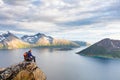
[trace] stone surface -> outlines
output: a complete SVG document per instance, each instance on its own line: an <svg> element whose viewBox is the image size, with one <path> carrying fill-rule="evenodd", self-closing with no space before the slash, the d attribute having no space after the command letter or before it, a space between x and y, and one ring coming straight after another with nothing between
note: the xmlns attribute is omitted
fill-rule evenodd
<svg viewBox="0 0 120 80"><path fill-rule="evenodd" d="M0 80L46 80L46 76L45 75L42 71L36 64L37 63L31 62L21 62L21 63L14 65L13 65L9 67L4 69L0 69Z"/></svg>

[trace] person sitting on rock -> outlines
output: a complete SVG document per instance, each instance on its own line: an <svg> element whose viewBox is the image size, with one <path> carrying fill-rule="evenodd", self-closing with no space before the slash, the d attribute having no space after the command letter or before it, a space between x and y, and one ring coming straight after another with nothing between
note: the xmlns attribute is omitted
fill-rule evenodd
<svg viewBox="0 0 120 80"><path fill-rule="evenodd" d="M35 58L36 57L32 55L32 51L30 49L29 51L24 53L24 60L26 61L30 61L34 60L34 62L36 62Z"/></svg>

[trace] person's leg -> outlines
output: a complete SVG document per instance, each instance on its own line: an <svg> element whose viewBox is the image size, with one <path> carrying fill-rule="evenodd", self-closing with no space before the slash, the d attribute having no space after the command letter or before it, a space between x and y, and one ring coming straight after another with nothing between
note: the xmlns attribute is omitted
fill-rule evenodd
<svg viewBox="0 0 120 80"><path fill-rule="evenodd" d="M2 76L0 74L0 80L2 80Z"/></svg>
<svg viewBox="0 0 120 80"><path fill-rule="evenodd" d="M33 56L33 59L35 63L36 61L35 56Z"/></svg>

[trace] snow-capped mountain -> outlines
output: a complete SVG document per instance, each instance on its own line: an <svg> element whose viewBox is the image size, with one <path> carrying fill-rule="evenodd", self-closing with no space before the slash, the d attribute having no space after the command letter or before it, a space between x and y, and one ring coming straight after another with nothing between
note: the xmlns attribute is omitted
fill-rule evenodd
<svg viewBox="0 0 120 80"><path fill-rule="evenodd" d="M0 41L1 43L4 39L5 41L5 37L2 35L0 35Z"/></svg>
<svg viewBox="0 0 120 80"><path fill-rule="evenodd" d="M40 33L33 35L24 35L23 37L19 38L12 33L10 32L6 32L8 33L4 33L0 35L0 49L8 49L21 48L36 47L43 47L41 46L48 47L52 46L56 47L60 46L61 48L61 46L66 47L64 46L69 47L67 46L71 47L69 46L73 47L74 45L74 47L78 46L78 44L74 42L68 40L62 39L57 39L50 36L48 36L44 34Z"/></svg>
<svg viewBox="0 0 120 80"><path fill-rule="evenodd" d="M23 41L16 36L10 32L6 32L8 33L4 33L0 35L0 49L7 49L20 48L24 48L29 46L29 44Z"/></svg>
<svg viewBox="0 0 120 80"><path fill-rule="evenodd" d="M77 44L71 41L63 39L57 39L50 36L44 35L46 34L38 33L34 35L25 35L22 37L21 38L22 40L31 44L35 44L37 46L64 46L71 45L74 46L72 45L77 46Z"/></svg>
<svg viewBox="0 0 120 80"><path fill-rule="evenodd" d="M25 35L22 37L21 38L22 40L31 44L35 44L36 43L41 39L48 40L52 45L53 39L51 36L47 36L44 34L38 33L34 35Z"/></svg>
<svg viewBox="0 0 120 80"><path fill-rule="evenodd" d="M8 31L8 32L0 35L0 42L5 41L10 41L14 39L18 39L18 37L17 37L13 34Z"/></svg>

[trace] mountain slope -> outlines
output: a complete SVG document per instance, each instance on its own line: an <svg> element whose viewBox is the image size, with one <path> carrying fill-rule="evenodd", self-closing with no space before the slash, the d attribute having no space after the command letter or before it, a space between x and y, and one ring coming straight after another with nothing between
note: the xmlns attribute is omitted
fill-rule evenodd
<svg viewBox="0 0 120 80"><path fill-rule="evenodd" d="M0 36L0 48L3 49L11 49L20 48L24 48L30 46L29 43L27 43L21 40L13 34L9 32L1 35Z"/></svg>
<svg viewBox="0 0 120 80"><path fill-rule="evenodd" d="M63 39L57 39L50 36L46 36L45 34L37 33L39 34L32 35L28 36L30 35L25 35L22 37L21 38L21 39L16 36L13 34L9 32L7 33L1 34L0 37L0 49L12 49L21 48L36 47L77 47L80 45L76 43L75 42Z"/></svg>
<svg viewBox="0 0 120 80"><path fill-rule="evenodd" d="M79 54L89 56L105 57L108 58L120 58L120 40L114 40L108 38L104 39L100 41L85 49L77 53Z"/></svg>
<svg viewBox="0 0 120 80"><path fill-rule="evenodd" d="M29 43L34 45L35 46L78 46L78 44L74 42L68 40L62 39L57 39L50 36L46 36L45 34L37 33L39 34L32 35L28 36L30 35L26 35L20 38L22 39L22 40Z"/></svg>
<svg viewBox="0 0 120 80"><path fill-rule="evenodd" d="M38 42L40 38L41 39L44 38L44 40L47 40L51 43L53 39L52 37L48 36L47 36L44 34L38 33L34 35L25 35L22 37L21 38L22 40L31 44L34 44Z"/></svg>
<svg viewBox="0 0 120 80"><path fill-rule="evenodd" d="M72 41L80 45L81 46L86 46L91 45L89 43L82 41Z"/></svg>

